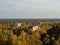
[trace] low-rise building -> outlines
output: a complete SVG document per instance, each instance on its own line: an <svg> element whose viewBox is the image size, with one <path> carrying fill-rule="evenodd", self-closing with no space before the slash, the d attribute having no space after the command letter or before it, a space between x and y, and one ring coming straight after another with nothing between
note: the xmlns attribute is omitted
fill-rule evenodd
<svg viewBox="0 0 60 45"><path fill-rule="evenodd" d="M36 29L40 26L36 25L38 26L33 26L33 31L36 30L38 30Z"/></svg>
<svg viewBox="0 0 60 45"><path fill-rule="evenodd" d="M14 22L13 24L14 26L18 26L18 27L22 25L22 23L20 23Z"/></svg>

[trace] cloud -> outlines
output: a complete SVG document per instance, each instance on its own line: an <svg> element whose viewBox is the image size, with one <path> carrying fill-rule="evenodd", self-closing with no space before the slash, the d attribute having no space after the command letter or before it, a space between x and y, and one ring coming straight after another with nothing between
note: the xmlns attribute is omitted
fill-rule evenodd
<svg viewBox="0 0 60 45"><path fill-rule="evenodd" d="M59 11L60 13L60 1L58 0L0 0L0 18L55 18L60 17L59 15L60 15Z"/></svg>

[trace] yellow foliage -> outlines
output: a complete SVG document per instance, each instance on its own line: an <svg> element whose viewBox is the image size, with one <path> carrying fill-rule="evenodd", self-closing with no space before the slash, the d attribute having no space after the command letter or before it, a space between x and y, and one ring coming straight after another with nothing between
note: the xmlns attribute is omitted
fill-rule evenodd
<svg viewBox="0 0 60 45"><path fill-rule="evenodd" d="M9 38L5 35L3 35L3 40L5 43L8 39Z"/></svg>
<svg viewBox="0 0 60 45"><path fill-rule="evenodd" d="M22 45L20 40L17 40L16 43L16 45Z"/></svg>
<svg viewBox="0 0 60 45"><path fill-rule="evenodd" d="M37 31L35 34L35 38L38 39L40 39L40 35Z"/></svg>
<svg viewBox="0 0 60 45"><path fill-rule="evenodd" d="M2 34L2 29L0 29L0 34Z"/></svg>

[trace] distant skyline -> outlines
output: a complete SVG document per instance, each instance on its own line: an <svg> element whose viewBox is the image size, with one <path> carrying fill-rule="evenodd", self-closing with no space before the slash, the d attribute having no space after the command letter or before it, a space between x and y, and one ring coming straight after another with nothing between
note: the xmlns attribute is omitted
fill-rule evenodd
<svg viewBox="0 0 60 45"><path fill-rule="evenodd" d="M0 19L7 19L11 18L9 19L17 18L18 19L27 18L31 19L32 18L60 18L60 0L0 0Z"/></svg>

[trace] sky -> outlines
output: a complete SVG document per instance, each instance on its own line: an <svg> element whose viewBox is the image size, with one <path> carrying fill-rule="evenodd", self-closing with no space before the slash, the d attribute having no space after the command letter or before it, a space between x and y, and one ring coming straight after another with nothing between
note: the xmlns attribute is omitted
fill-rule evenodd
<svg viewBox="0 0 60 45"><path fill-rule="evenodd" d="M60 18L60 0L0 0L0 19L15 19L28 18L32 19L33 18Z"/></svg>

